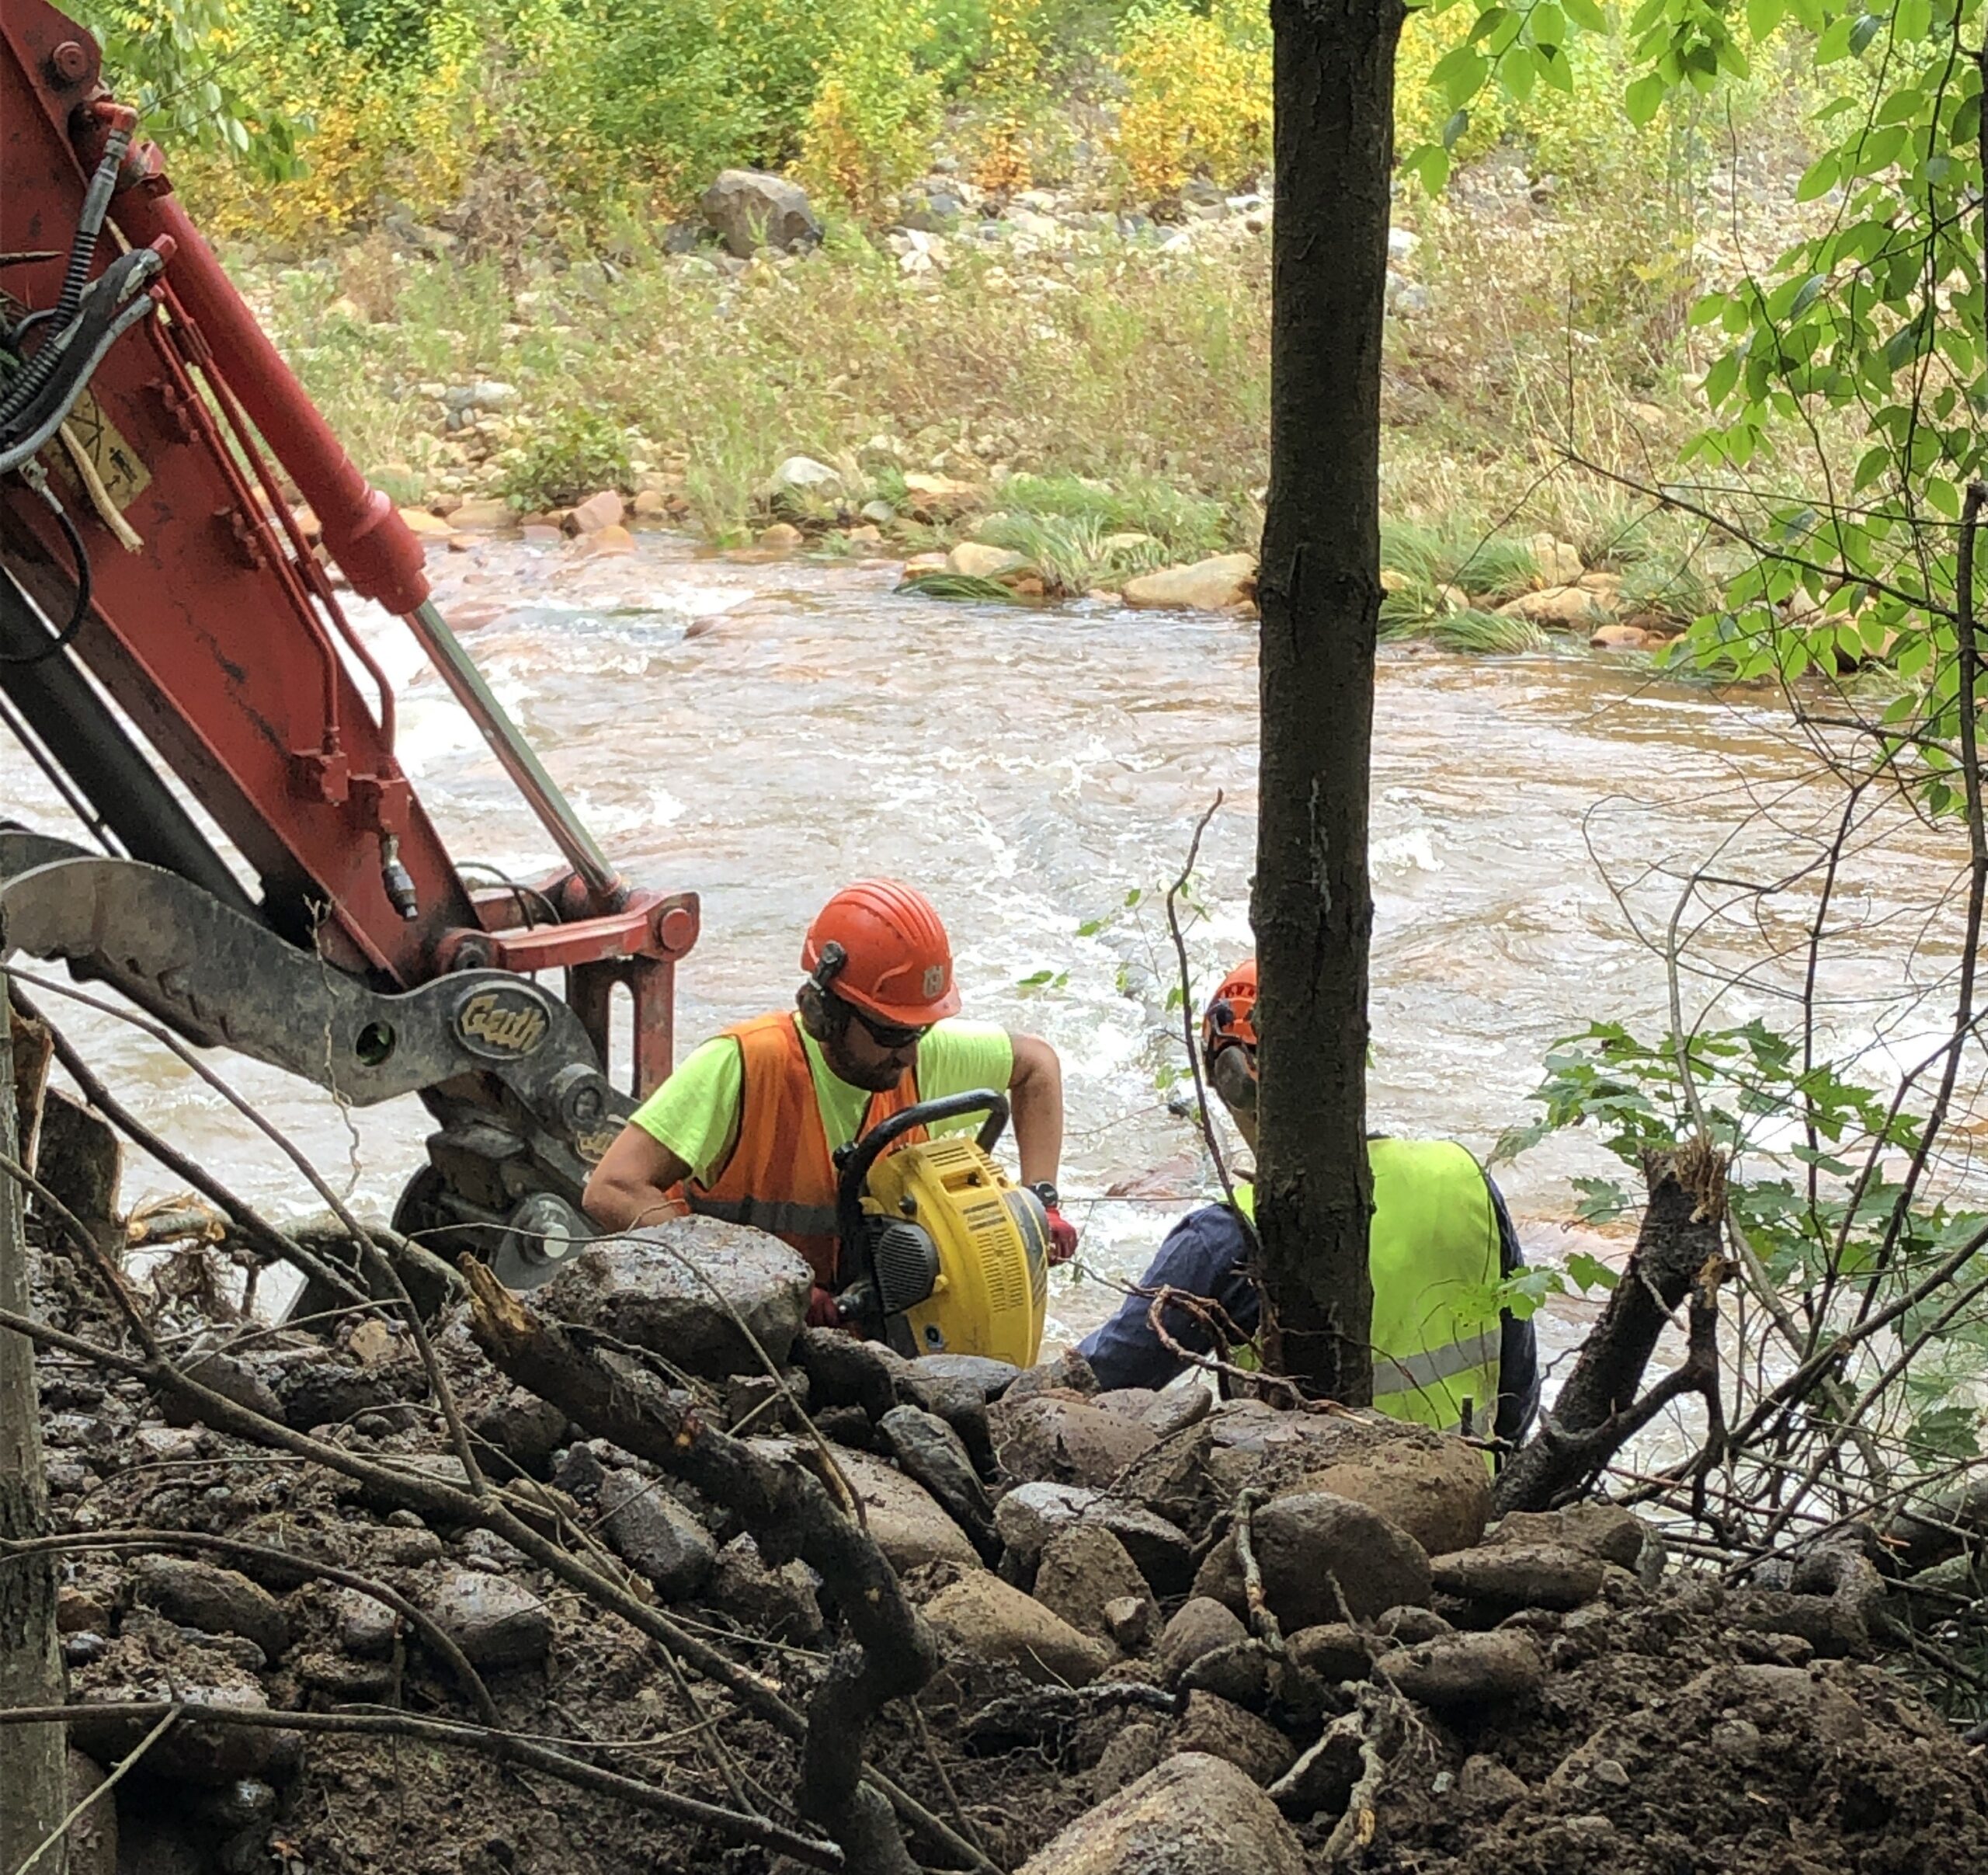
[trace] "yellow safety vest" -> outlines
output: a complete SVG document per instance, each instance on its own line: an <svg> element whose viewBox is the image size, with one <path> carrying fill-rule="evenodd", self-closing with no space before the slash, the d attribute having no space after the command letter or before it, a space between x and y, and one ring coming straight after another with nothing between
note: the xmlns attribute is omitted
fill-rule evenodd
<svg viewBox="0 0 1988 1875"><path fill-rule="evenodd" d="M1501 1275L1500 1230L1486 1181L1473 1156L1454 1142L1376 1138L1368 1142L1375 1208L1370 1226L1370 1272L1374 1296L1371 1336L1375 1364L1375 1408L1390 1416L1451 1431L1461 1430L1468 1410L1471 1430L1488 1437L1496 1416L1500 1373L1500 1320L1490 1297ZM1253 1223L1253 1187L1242 1182L1235 1186L1237 1205Z"/></svg>

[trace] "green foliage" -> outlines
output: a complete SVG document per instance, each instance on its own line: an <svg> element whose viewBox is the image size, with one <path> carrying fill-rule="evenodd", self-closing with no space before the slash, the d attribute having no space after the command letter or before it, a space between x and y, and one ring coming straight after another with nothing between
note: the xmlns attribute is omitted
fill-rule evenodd
<svg viewBox="0 0 1988 1875"><path fill-rule="evenodd" d="M1099 537L1121 533L1145 533L1156 540L1174 557L1202 557L1225 550L1236 537L1232 518L1222 503L1149 475L1132 475L1107 482L1069 475L1022 475L1011 477L1001 485L1001 502L1011 513L1083 523Z"/></svg>
<svg viewBox="0 0 1988 1875"><path fill-rule="evenodd" d="M258 108L241 87L235 63L234 9L224 0L85 0L69 10L100 40L107 82L144 118L147 134L247 162L265 183L290 179L300 173L297 142L311 127L308 117Z"/></svg>
<svg viewBox="0 0 1988 1875"><path fill-rule="evenodd" d="M933 21L924 5L871 0L867 5L838 12L838 39L825 61L801 135L801 176L830 200L866 217L881 214L887 200L924 169L938 125L940 82L937 72L920 68L918 57L934 37Z"/></svg>
<svg viewBox="0 0 1988 1875"><path fill-rule="evenodd" d="M536 434L506 476L502 492L516 506L528 512L571 505L605 489L627 488L632 475L626 434L608 418L577 409L552 420Z"/></svg>
<svg viewBox="0 0 1988 1875"><path fill-rule="evenodd" d="M1380 637L1382 642L1425 642L1447 651L1472 655L1511 655L1541 650L1548 644L1547 635L1539 626L1522 617L1470 608L1451 612L1420 609L1420 596L1411 592L1388 594L1383 602Z"/></svg>
<svg viewBox="0 0 1988 1875"><path fill-rule="evenodd" d="M1687 1140L1707 1139L1732 1156L1725 1193L1733 1234L1757 1258L1767 1280L1818 1345L1861 1313L1904 1294L1924 1275L1988 1230L1988 1217L1907 1188L1896 1169L1920 1151L1926 1123L1896 1101L1758 1021L1727 1028L1646 1041L1619 1024L1598 1022L1554 1045L1534 1097L1544 1110L1538 1120L1506 1134L1493 1158L1507 1159L1565 1129L1592 1129L1612 1155L1640 1171L1647 1155L1674 1152ZM1904 1373L1889 1428L1913 1468L1928 1470L1972 1449L1981 1416L1973 1386L1988 1351L1988 1321L1948 1306L1948 1291L1938 1289L1899 1319L1903 1340L1930 1331ZM1597 1218L1630 1208L1627 1192L1609 1180L1583 1180L1583 1215ZM1567 1275L1583 1286L1612 1286L1613 1273L1589 1257L1569 1260ZM1972 1262L1952 1282L1955 1289L1980 1279Z"/></svg>
<svg viewBox="0 0 1988 1875"><path fill-rule="evenodd" d="M1477 526L1467 517L1449 517L1434 523L1407 520L1384 521L1382 530L1382 565L1424 588L1449 587L1475 596L1505 600L1528 590L1538 582L1538 565L1529 544Z"/></svg>
<svg viewBox="0 0 1988 1875"><path fill-rule="evenodd" d="M932 599L960 602L1016 604L1024 603L1019 596L996 580L975 576L941 571L913 575L899 583L897 592Z"/></svg>

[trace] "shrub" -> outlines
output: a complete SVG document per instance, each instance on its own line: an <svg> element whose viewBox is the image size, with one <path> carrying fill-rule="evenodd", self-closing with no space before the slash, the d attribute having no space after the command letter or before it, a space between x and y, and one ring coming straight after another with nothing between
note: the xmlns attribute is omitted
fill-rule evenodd
<svg viewBox="0 0 1988 1875"><path fill-rule="evenodd" d="M1151 200L1176 193L1188 177L1202 173L1223 187L1239 186L1254 179L1270 158L1270 54L1267 21L1248 15L1239 0L1216 0L1208 13L1194 12L1179 0L1160 0L1128 16L1115 63L1127 90L1112 143L1138 199Z"/></svg>
<svg viewBox="0 0 1988 1875"><path fill-rule="evenodd" d="M506 498L527 512L573 504L603 489L627 487L633 475L626 439L621 430L608 418L593 412L574 409L554 418L538 430L506 477L502 491Z"/></svg>
<svg viewBox="0 0 1988 1875"><path fill-rule="evenodd" d="M932 39L932 23L923 8L915 4L891 6L887 1L841 17L842 36L825 64L801 134L800 169L804 179L829 198L866 216L880 212L886 199L919 173L927 161L938 121L939 76L917 68L916 54Z"/></svg>

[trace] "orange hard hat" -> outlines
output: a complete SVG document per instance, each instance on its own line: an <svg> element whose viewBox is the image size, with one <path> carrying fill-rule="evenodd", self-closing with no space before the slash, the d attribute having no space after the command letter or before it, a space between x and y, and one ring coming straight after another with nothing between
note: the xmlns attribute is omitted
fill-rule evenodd
<svg viewBox="0 0 1988 1875"><path fill-rule="evenodd" d="M1204 1063L1208 1065L1229 1044L1240 1043L1254 1051L1259 1038L1253 1017L1258 993L1257 962L1253 956L1236 965L1222 982L1204 1014L1201 1031Z"/></svg>
<svg viewBox="0 0 1988 1875"><path fill-rule="evenodd" d="M880 878L858 882L837 892L818 912L806 934L801 963L822 987L886 1023L916 1028L958 1014L961 1002L954 984L949 939L936 910L925 895L897 881ZM832 946L842 955L836 962Z"/></svg>

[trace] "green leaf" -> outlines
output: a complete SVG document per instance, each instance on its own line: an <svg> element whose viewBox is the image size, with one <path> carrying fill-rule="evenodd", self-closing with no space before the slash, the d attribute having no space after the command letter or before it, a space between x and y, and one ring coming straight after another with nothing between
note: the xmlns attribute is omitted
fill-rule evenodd
<svg viewBox="0 0 1988 1875"><path fill-rule="evenodd" d="M1566 35L1566 16L1556 0L1537 0L1529 16L1530 35L1535 46L1557 47L1565 43Z"/></svg>
<svg viewBox="0 0 1988 1875"><path fill-rule="evenodd" d="M1605 1292L1614 1290L1620 1279L1618 1273L1589 1253L1576 1251L1568 1257L1566 1266L1567 1276L1581 1289L1598 1289Z"/></svg>
<svg viewBox="0 0 1988 1875"><path fill-rule="evenodd" d="M1746 16L1750 32L1756 43L1766 40L1779 24L1783 12L1782 0L1747 0Z"/></svg>
<svg viewBox="0 0 1988 1875"><path fill-rule="evenodd" d="M1715 409L1725 402L1736 383L1741 364L1741 354L1737 351L1727 353L1715 361L1707 374L1704 390L1708 403Z"/></svg>
<svg viewBox="0 0 1988 1875"><path fill-rule="evenodd" d="M1625 109L1632 123L1639 128L1647 125L1653 120L1664 101L1668 89L1663 78L1654 72L1633 81L1627 88L1625 96Z"/></svg>
<svg viewBox="0 0 1988 1875"><path fill-rule="evenodd" d="M1500 55L1497 63L1498 76L1503 86L1516 99L1523 103L1531 96L1538 73L1538 53L1521 43L1514 43Z"/></svg>
<svg viewBox="0 0 1988 1875"><path fill-rule="evenodd" d="M1440 193L1448 179L1451 167L1450 153L1440 144L1423 144L1402 160L1402 168L1418 177L1425 192L1432 197Z"/></svg>
<svg viewBox="0 0 1988 1875"><path fill-rule="evenodd" d="M1606 32L1607 29L1606 16L1596 0L1562 0L1565 12L1572 22L1583 30L1599 33Z"/></svg>
<svg viewBox="0 0 1988 1875"><path fill-rule="evenodd" d="M1490 69L1490 61L1472 45L1458 46L1439 60L1430 74L1429 85L1441 92L1452 110L1458 110L1481 91Z"/></svg>
<svg viewBox="0 0 1988 1875"><path fill-rule="evenodd" d="M1840 163L1837 152L1826 152L1808 169L1799 181L1795 197L1798 202L1806 202L1822 196L1837 184L1840 172Z"/></svg>

